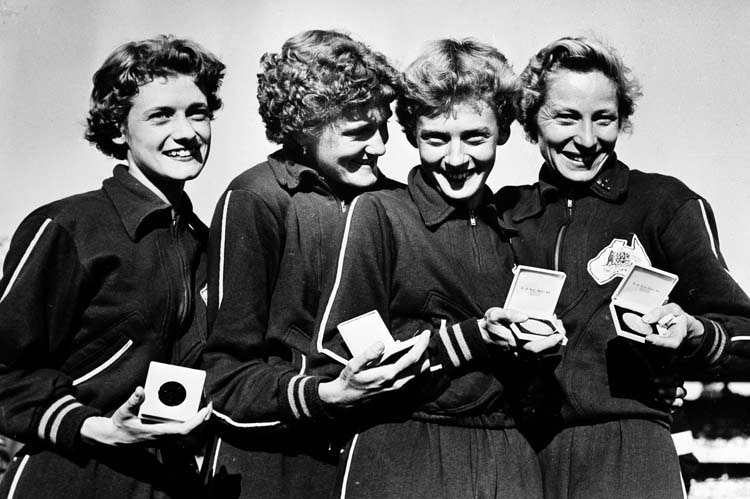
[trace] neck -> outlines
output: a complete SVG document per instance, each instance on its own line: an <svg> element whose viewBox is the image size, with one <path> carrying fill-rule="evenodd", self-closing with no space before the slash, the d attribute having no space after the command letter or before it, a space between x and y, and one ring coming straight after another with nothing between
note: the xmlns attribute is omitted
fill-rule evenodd
<svg viewBox="0 0 750 499"><path fill-rule="evenodd" d="M131 164L128 168L129 173L161 199L175 209L179 209L182 201L184 188L184 182L180 181L162 181L149 177L139 168Z"/></svg>

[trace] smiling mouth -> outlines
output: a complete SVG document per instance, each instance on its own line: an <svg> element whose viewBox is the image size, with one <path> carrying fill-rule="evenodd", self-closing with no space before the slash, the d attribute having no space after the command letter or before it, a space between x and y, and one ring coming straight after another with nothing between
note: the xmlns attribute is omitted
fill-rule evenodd
<svg viewBox="0 0 750 499"><path fill-rule="evenodd" d="M450 172L443 169L439 169L438 172L450 182L460 182L464 181L471 176L477 173L479 171L476 169L464 170L460 171Z"/></svg>
<svg viewBox="0 0 750 499"><path fill-rule="evenodd" d="M368 166L373 169L377 167L377 158L367 158L369 159L359 160L353 160L352 163L353 163L360 166Z"/></svg>
<svg viewBox="0 0 750 499"><path fill-rule="evenodd" d="M201 157L200 148L179 148L163 152L163 154L170 158L175 159L198 159Z"/></svg>
<svg viewBox="0 0 750 499"><path fill-rule="evenodd" d="M581 164L585 167L589 167L593 165L598 156L598 154L584 156L579 154L567 152L563 152L563 156L569 160L573 162Z"/></svg>

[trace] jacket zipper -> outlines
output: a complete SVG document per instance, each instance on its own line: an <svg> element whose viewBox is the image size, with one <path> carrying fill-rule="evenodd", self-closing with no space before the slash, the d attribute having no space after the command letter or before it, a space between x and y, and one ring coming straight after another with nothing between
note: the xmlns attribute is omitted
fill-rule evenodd
<svg viewBox="0 0 750 499"><path fill-rule="evenodd" d="M481 268L483 263L482 260L482 254L479 243L477 239L477 219L476 214L474 210L469 210L469 225L471 228L470 230L473 244L473 248L475 255L476 260L478 263L479 268Z"/></svg>
<svg viewBox="0 0 750 499"><path fill-rule="evenodd" d="M181 293L182 297L179 304L177 318L178 331L182 329L185 320L187 315L187 312L190 307L190 302L189 302L191 295L188 290L190 284L186 268L181 245L179 244L177 231L178 221L177 215L173 213L172 234L172 240L177 256L180 269L180 274L182 285Z"/></svg>
<svg viewBox="0 0 750 499"><path fill-rule="evenodd" d="M566 201L566 206L567 208L566 213L567 217L565 221L558 231L555 247L554 262L554 268L556 271L560 271L560 258L563 240L566 231L569 224L571 223L573 214L573 201L570 197Z"/></svg>

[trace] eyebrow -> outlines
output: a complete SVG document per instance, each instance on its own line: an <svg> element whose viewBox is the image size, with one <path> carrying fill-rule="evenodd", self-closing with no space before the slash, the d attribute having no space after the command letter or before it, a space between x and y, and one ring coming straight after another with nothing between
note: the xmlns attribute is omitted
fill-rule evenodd
<svg viewBox="0 0 750 499"><path fill-rule="evenodd" d="M492 131L487 127L479 127L477 128L464 130L461 134L462 137L469 136L481 135L488 136L492 134ZM450 133L444 131L427 128L422 128L420 131L420 136L441 136L450 135Z"/></svg>

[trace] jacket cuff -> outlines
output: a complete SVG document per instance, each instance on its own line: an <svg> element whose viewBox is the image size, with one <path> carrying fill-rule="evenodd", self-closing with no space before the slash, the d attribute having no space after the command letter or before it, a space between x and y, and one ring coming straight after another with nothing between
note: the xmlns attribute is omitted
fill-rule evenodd
<svg viewBox="0 0 750 499"><path fill-rule="evenodd" d="M319 396L318 389L319 385L323 380L321 377L298 374L281 380L282 395L281 396L281 409L285 419L299 422L312 421L331 420L332 418Z"/></svg>
<svg viewBox="0 0 750 499"><path fill-rule="evenodd" d="M705 367L710 368L718 366L725 360L728 355L730 342L729 337L724 328L716 321L702 317L694 317L703 324L704 331L703 335L699 337L686 340L680 348L679 354L683 359L692 363L698 363Z"/></svg>
<svg viewBox="0 0 750 499"><path fill-rule="evenodd" d="M73 453L82 445L80 430L85 419L95 416L99 416L101 412L94 408L82 405L71 395L65 395L50 405L44 412L37 429L38 436L41 440L49 443L61 452Z"/></svg>
<svg viewBox="0 0 750 499"><path fill-rule="evenodd" d="M487 344L483 338L477 319L471 319L450 325L442 324L439 332L438 351L439 362L446 368L451 369L458 369L477 359L488 357Z"/></svg>

